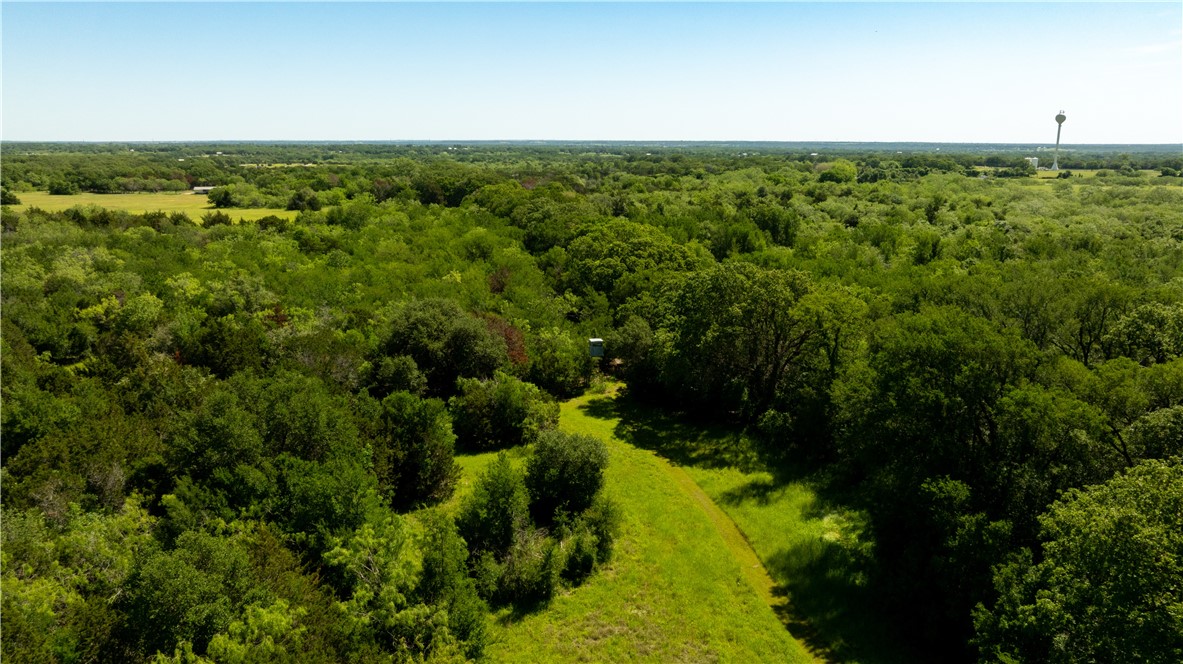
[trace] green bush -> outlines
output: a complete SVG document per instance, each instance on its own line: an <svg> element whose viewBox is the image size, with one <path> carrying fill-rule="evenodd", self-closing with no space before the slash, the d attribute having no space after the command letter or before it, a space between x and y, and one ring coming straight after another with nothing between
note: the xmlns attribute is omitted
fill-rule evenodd
<svg viewBox="0 0 1183 664"><path fill-rule="evenodd" d="M48 190L51 195L71 195L79 193L80 189L76 183L65 180L53 180L48 186Z"/></svg>
<svg viewBox="0 0 1183 664"><path fill-rule="evenodd" d="M537 387L502 372L497 372L492 380L460 379L457 383L460 394L449 399L449 408L452 414L454 429L461 447L473 450L487 450L507 448L534 442L542 431L551 429L557 424L558 406Z"/></svg>
<svg viewBox="0 0 1183 664"><path fill-rule="evenodd" d="M559 579L564 567L563 551L547 536L544 530L528 527L515 530L512 543L501 564L501 572L496 593L494 600L519 603L545 601L551 598L559 584Z"/></svg>
<svg viewBox="0 0 1183 664"><path fill-rule="evenodd" d="M221 225L232 225L233 221L231 217L226 213L219 210L204 214L202 217L202 223L203 227L208 228Z"/></svg>
<svg viewBox="0 0 1183 664"><path fill-rule="evenodd" d="M395 392L382 401L381 425L373 445L373 461L380 488L395 509L406 509L426 503L437 503L450 497L460 470L453 458L455 436L452 432L450 420L443 402L437 399L423 399L406 392Z"/></svg>
<svg viewBox="0 0 1183 664"><path fill-rule="evenodd" d="M528 464L526 483L531 499L531 511L540 523L550 523L558 513L579 514L590 507L603 484L603 475L607 462L607 449L603 441L593 436L552 431L546 431L540 435Z"/></svg>
<svg viewBox="0 0 1183 664"><path fill-rule="evenodd" d="M600 492L587 510L578 516L571 518L564 515L556 525L555 534L565 554L562 578L570 583L579 584L591 574L595 567L607 561L611 556L614 542L620 527L620 514L617 505Z"/></svg>
<svg viewBox="0 0 1183 664"><path fill-rule="evenodd" d="M588 383L592 372L593 365L587 347L587 341L569 334L565 334L557 328L550 328L539 332L532 341L530 355L529 376L530 380L550 393L562 398L576 397Z"/></svg>
<svg viewBox="0 0 1183 664"><path fill-rule="evenodd" d="M247 553L234 541L193 531L180 535L174 551L157 553L148 557L129 580L127 594L119 599L129 618L128 624L136 627L134 639L142 652L171 651L180 640L191 642L196 653L203 654L211 637L228 627L242 605L249 580Z"/></svg>
<svg viewBox="0 0 1183 664"><path fill-rule="evenodd" d="M404 391L418 395L423 395L428 387L425 375L421 372L412 357L405 355L400 355L393 357L383 357L373 364L369 370L368 380L371 394L378 397L382 397L397 391Z"/></svg>
<svg viewBox="0 0 1183 664"><path fill-rule="evenodd" d="M466 313L452 300L428 299L409 302L398 309L389 336L382 347L382 354L389 357L409 356L425 375L429 392L437 397L455 394L457 378L490 378L498 368L507 366L509 362L505 341L490 331L484 322Z"/></svg>
<svg viewBox="0 0 1183 664"><path fill-rule="evenodd" d="M595 534L582 522L563 542L565 554L565 562L562 572L563 579L576 584L581 582L591 574L597 562L598 543Z"/></svg>
<svg viewBox="0 0 1183 664"><path fill-rule="evenodd" d="M612 553L615 540L619 533L621 526L621 512L618 504L601 492L597 495L590 508L584 512L581 518L591 534L595 536L596 546L596 557L597 563L603 563L610 559Z"/></svg>
<svg viewBox="0 0 1183 664"><path fill-rule="evenodd" d="M423 603L441 605L447 608L448 628L465 646L465 654L474 660L480 657L487 642L486 627L486 606L477 593L477 588L467 569L468 550L453 521L439 510L426 510L419 515L425 529L421 544L422 556L422 571L416 593Z"/></svg>
<svg viewBox="0 0 1183 664"><path fill-rule="evenodd" d="M506 552L513 542L515 531L529 524L528 499L523 478L505 454L501 453L478 478L471 493L461 506L457 520L459 531L469 545L469 550L475 553L490 551L500 554Z"/></svg>

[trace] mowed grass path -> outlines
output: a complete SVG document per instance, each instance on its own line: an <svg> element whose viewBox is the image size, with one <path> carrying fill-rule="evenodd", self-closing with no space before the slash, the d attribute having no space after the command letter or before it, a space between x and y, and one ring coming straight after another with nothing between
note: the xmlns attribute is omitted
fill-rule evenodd
<svg viewBox="0 0 1183 664"><path fill-rule="evenodd" d="M69 195L53 195L46 192L22 192L17 194L22 204L13 207L18 210L36 207L49 212L63 211L76 206L96 205L104 208L138 214L160 211L168 213L183 212L199 224L203 215L214 210L205 195L197 195L190 192L135 193L111 194L82 193ZM222 209L236 221L254 221L269 215L292 219L297 212L277 209L258 208L254 209Z"/></svg>
<svg viewBox="0 0 1183 664"><path fill-rule="evenodd" d="M805 647L794 639L770 607L772 583L732 522L708 499L686 473L653 452L628 445L613 435L619 420L611 416L611 396L589 395L562 404L560 427L567 431L596 435L608 444L607 489L623 510L623 525L612 560L581 586L558 595L548 606L522 616L504 608L495 617L487 654L492 662L813 662ZM468 492L472 478L496 455L484 454L459 457L465 475L457 494ZM514 450L510 456L522 463L526 451Z"/></svg>
<svg viewBox="0 0 1183 664"><path fill-rule="evenodd" d="M831 495L826 477L808 469L783 467L773 472L762 463L754 441L734 429L693 423L639 404L623 396L601 409L616 422L613 432L618 439L670 459L704 497L706 503L725 514L721 533L735 528L762 564L761 572L771 585L767 592L773 609L788 629L822 661L899 664L918 661L891 629L890 621L869 591L868 576L872 561L872 543L865 538L865 516Z"/></svg>

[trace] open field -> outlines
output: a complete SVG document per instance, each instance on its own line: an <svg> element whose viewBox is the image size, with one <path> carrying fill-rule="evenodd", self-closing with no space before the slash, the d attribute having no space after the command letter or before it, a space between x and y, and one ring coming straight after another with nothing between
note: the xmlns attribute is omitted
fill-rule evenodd
<svg viewBox="0 0 1183 664"><path fill-rule="evenodd" d="M46 192L20 192L18 196L22 204L14 207L19 210L35 207L48 211L61 211L77 206L97 205L109 209L138 214L159 211L168 213L183 212L199 223L202 215L214 210L205 195L198 195L188 192L109 194L82 193L69 195L53 195ZM286 218L294 218L297 212L277 209L258 208L254 209L226 209L222 210L236 220L254 221L269 215L274 215Z"/></svg>
<svg viewBox="0 0 1183 664"><path fill-rule="evenodd" d="M790 629L827 660L849 662L904 663L912 660L894 641L881 615L876 614L866 587L868 567L871 563L871 545L862 539L862 514L825 501L808 479L778 481L768 472L745 473L733 468L719 469L687 468L688 475L735 521L776 583L773 593L783 602L776 608Z"/></svg>
<svg viewBox="0 0 1183 664"><path fill-rule="evenodd" d="M731 521L758 556L772 581L771 604L787 628L823 660L890 664L912 661L875 609L866 586L872 546L863 536L864 515L827 498L822 478L789 468L775 474L763 468L754 443L741 433L726 428L692 424L641 406L622 397L610 406L616 420L615 435L627 443L653 451L679 465L675 469L685 474Z"/></svg>
<svg viewBox="0 0 1183 664"><path fill-rule="evenodd" d="M1062 172L1070 172L1074 177L1079 176L1083 178L1091 178L1096 177L1100 170L1092 169L1062 169L1058 171L1044 170L1040 170L1035 173L1034 177L1041 179L1057 179ZM1144 170L1137 172L1143 177L1150 178L1161 177L1160 171L1148 170Z"/></svg>
<svg viewBox="0 0 1183 664"><path fill-rule="evenodd" d="M639 449L620 441L612 434L620 421L611 415L611 396L589 395L562 404L561 425L564 430L601 436L608 444L610 459L606 480L609 493L623 507L623 527L611 562L579 587L555 598L544 610L521 615L504 608L494 615L488 659L499 662L580 661L738 662L808 662L814 659L780 622L764 596L772 583L765 581L763 593L753 585L763 572L753 554L749 560L738 561L733 547L748 548L732 523L730 543L727 530L720 528L717 519L725 519L721 512L712 517L710 504L683 471L651 451ZM491 453L457 458L466 472L457 494L467 494L472 477L496 455ZM509 453L521 461L525 452L518 450Z"/></svg>

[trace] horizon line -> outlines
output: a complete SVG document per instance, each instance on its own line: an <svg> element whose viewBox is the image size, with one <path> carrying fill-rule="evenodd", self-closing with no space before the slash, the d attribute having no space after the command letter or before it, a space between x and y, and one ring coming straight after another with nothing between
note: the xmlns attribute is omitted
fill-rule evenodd
<svg viewBox="0 0 1183 664"><path fill-rule="evenodd" d="M416 138L378 139L339 138L321 139L270 138L246 139L78 139L0 139L0 144L42 143L55 144L223 144L227 143L250 144L391 144L414 145L447 144L623 144L656 145L672 144L685 145L735 145L758 144L797 145L873 145L880 144L903 145L990 145L1037 146L1052 145L1052 142L1021 141L987 141L895 140L857 140L827 139L805 140L755 139L613 139L609 138L591 139L522 139L500 138L488 139ZM1061 143L1059 147L1124 146L1178 146L1183 150L1183 141L1147 142L1132 142L1112 141L1085 143Z"/></svg>

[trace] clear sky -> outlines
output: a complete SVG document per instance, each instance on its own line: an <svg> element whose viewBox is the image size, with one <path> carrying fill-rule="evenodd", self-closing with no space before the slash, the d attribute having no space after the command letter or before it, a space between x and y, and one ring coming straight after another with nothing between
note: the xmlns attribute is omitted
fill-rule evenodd
<svg viewBox="0 0 1183 664"><path fill-rule="evenodd" d="M1183 143L1183 2L1159 3L620 3L403 3L3 3L3 138L7 140L477 140L486 139L1054 142L1056 111L1065 110L1064 143Z"/></svg>

